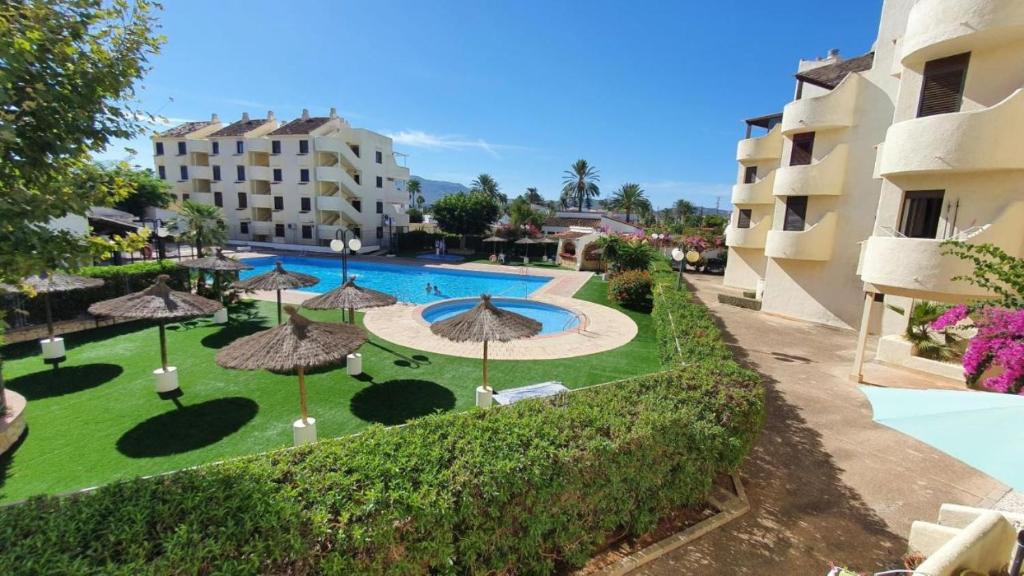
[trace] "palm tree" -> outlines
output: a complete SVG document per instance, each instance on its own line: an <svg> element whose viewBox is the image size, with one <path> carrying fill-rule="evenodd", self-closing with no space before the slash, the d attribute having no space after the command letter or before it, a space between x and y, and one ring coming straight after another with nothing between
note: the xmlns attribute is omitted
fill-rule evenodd
<svg viewBox="0 0 1024 576"><path fill-rule="evenodd" d="M421 184L419 180L412 179L407 182L407 190L409 197L409 202L411 206L421 191Z"/></svg>
<svg viewBox="0 0 1024 576"><path fill-rule="evenodd" d="M688 218L694 214L695 214L696 210L693 204L687 200L683 199L675 201L674 207L675 217L680 221L685 223Z"/></svg>
<svg viewBox="0 0 1024 576"><path fill-rule="evenodd" d="M611 209L625 211L627 224L631 219L631 213L639 212L645 208L649 209L650 203L646 197L643 189L636 183L624 183L613 195L608 204Z"/></svg>
<svg viewBox="0 0 1024 576"><path fill-rule="evenodd" d="M572 201L571 196L568 190L563 190L558 201L558 208L561 210L567 210L571 207Z"/></svg>
<svg viewBox="0 0 1024 576"><path fill-rule="evenodd" d="M503 206L507 204L507 196L501 193L499 184L493 177L485 173L481 173L476 179L471 182L471 191L485 194L496 201Z"/></svg>
<svg viewBox="0 0 1024 576"><path fill-rule="evenodd" d="M204 204L186 200L181 205L178 215L171 224L172 233L185 239L194 247L197 257L202 257L204 247L221 245L227 240L226 228L220 208L210 204Z"/></svg>
<svg viewBox="0 0 1024 576"><path fill-rule="evenodd" d="M576 201L577 211L581 211L585 202L589 205L593 197L599 196L600 192L597 182L600 180L598 172L594 167L590 166L585 159L578 159L569 170L565 171L563 192L568 192L569 196Z"/></svg>
<svg viewBox="0 0 1024 576"><path fill-rule="evenodd" d="M421 210L422 211L425 203L425 199L422 194L418 194L416 197L416 202L417 208Z"/></svg>
<svg viewBox="0 0 1024 576"><path fill-rule="evenodd" d="M525 195L528 201L533 204L544 204L544 199L539 193L537 187L527 187Z"/></svg>

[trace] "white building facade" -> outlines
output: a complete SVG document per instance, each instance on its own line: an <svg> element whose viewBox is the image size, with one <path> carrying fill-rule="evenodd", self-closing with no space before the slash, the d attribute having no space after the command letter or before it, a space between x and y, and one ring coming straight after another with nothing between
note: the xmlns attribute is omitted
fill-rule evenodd
<svg viewBox="0 0 1024 576"><path fill-rule="evenodd" d="M246 113L240 120L225 127L215 115L209 122L190 122L154 136L154 161L159 177L172 183L176 198L221 206L230 240L237 243L274 244L283 246L326 246L344 230L361 238L365 252L390 246L393 235L408 227L407 196L402 190L410 170L396 163L391 138L363 129L353 128L332 109L328 116L312 117L305 109L301 117L283 124L269 112L266 118L251 119Z"/></svg>

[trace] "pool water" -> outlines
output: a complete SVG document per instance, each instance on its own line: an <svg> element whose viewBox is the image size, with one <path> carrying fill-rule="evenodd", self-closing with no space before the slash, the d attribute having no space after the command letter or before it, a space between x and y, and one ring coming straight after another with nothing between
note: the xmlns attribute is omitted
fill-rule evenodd
<svg viewBox="0 0 1024 576"><path fill-rule="evenodd" d="M493 273L349 260L349 276L355 276L358 285L394 295L399 301L417 304L425 304L453 298L477 297L485 293L494 296L524 298L551 280L550 276ZM245 263L255 266L253 270L241 271L240 278L244 279L273 270L276 261L280 260L287 271L303 273L320 278L319 284L299 290L315 293L327 292L340 286L342 273L340 258L317 258L284 256L246 259ZM427 293L426 285L437 286L440 294L433 292Z"/></svg>
<svg viewBox="0 0 1024 576"><path fill-rule="evenodd" d="M523 315L541 322L542 328L540 335L547 335L574 329L579 326L579 318L576 313L561 307L546 303L520 299L496 298L491 301L499 308ZM428 306L422 312L422 316L427 322L432 323L452 317L470 309L478 303L478 298L442 302Z"/></svg>

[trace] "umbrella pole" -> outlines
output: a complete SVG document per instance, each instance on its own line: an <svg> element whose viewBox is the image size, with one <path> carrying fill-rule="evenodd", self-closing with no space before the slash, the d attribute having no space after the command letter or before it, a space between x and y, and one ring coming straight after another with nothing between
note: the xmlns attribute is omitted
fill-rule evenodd
<svg viewBox="0 0 1024 576"><path fill-rule="evenodd" d="M488 384L488 341L484 339L483 344L483 385L484 389L493 391Z"/></svg>
<svg viewBox="0 0 1024 576"><path fill-rule="evenodd" d="M309 425L308 416L305 381L304 371L304 367L299 366L297 370L299 383L300 399L301 418L304 424Z"/></svg>
<svg viewBox="0 0 1024 576"><path fill-rule="evenodd" d="M165 328L164 322L160 322L159 325L160 352L161 356L161 363L164 373L166 373L168 369Z"/></svg>
<svg viewBox="0 0 1024 576"><path fill-rule="evenodd" d="M348 312L348 323L350 324L354 324L354 307L349 307Z"/></svg>
<svg viewBox="0 0 1024 576"><path fill-rule="evenodd" d="M44 299L44 304L48 334L48 338L52 341L54 337L54 330L51 305L49 291L43 293Z"/></svg>
<svg viewBox="0 0 1024 576"><path fill-rule="evenodd" d="M281 291L279 290L276 291L277 305L277 310L278 324L280 325L282 322L282 312Z"/></svg>

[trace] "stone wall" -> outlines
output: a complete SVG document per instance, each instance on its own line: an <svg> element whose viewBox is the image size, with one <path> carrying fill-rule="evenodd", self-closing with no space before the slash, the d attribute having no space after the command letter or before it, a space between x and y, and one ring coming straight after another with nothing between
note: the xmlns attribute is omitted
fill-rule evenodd
<svg viewBox="0 0 1024 576"><path fill-rule="evenodd" d="M24 432L26 426L24 416L26 401L24 397L10 390L5 390L5 397L7 408L7 412L2 416L0 416L0 455L6 451L17 442Z"/></svg>

